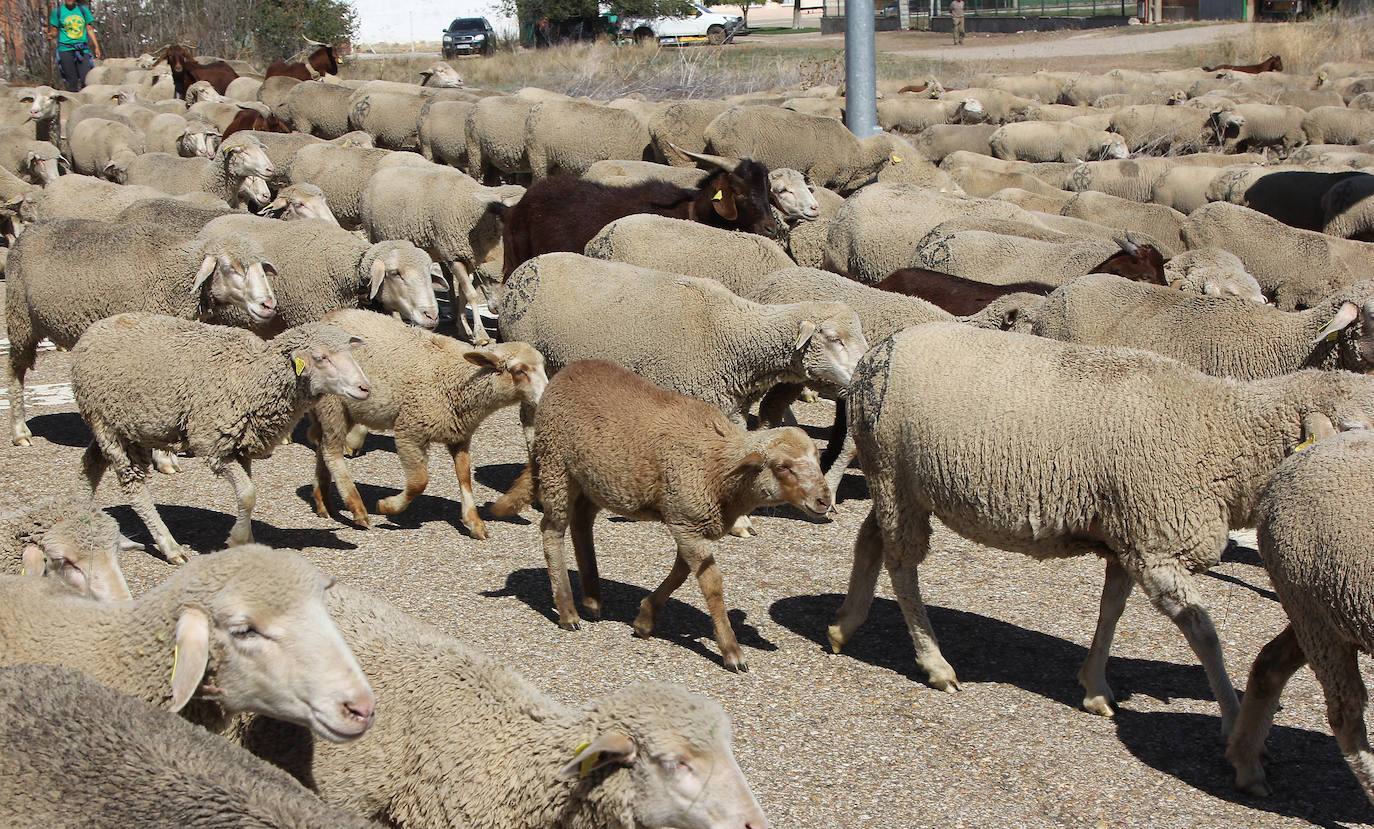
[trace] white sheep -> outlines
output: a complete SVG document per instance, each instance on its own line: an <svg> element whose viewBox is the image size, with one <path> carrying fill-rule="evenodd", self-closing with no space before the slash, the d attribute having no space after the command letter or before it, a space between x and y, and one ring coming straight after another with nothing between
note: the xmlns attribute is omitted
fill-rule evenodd
<svg viewBox="0 0 1374 829"><path fill-rule="evenodd" d="M12 438L15 445L30 446L32 435L25 422L23 379L35 362L39 341L46 337L62 348L71 348L92 323L116 313L139 310L191 318L222 320L240 315L256 324L265 324L277 311L262 248L242 237L224 235L213 238L188 240L179 234L150 225L119 225L77 220L53 220L26 229L10 252L6 265L6 327L9 340L8 387ZM84 275L80 280L69 278L74 272Z"/></svg>
<svg viewBox="0 0 1374 829"><path fill-rule="evenodd" d="M48 666L25 665L0 669L0 807L13 826L62 826L98 814L101 821L132 826L324 826L359 829L376 825L353 813L327 806L282 770L180 718L107 687L76 670Z"/></svg>
<svg viewBox="0 0 1374 829"><path fill-rule="evenodd" d="M0 166L32 184L45 185L57 179L64 168L70 168L67 160L52 143L35 139L22 127L0 128Z"/></svg>
<svg viewBox="0 0 1374 829"><path fill-rule="evenodd" d="M394 431L397 452L405 477L404 491L378 501L378 513L400 514L428 484L427 461L429 444L442 442L452 458L459 483L463 522L475 539L486 539L487 530L477 511L472 489L470 447L473 434L488 416L503 407L521 403L536 405L547 382L541 355L525 343L504 343L476 351L457 340L408 327L392 319L368 311L340 310L327 315L324 321L362 337L366 342L352 352L371 384L374 393L361 402L331 395L317 400L311 411L317 460L313 498L320 517L329 517L327 500L332 476L355 522L366 528L369 516L344 460L347 436L354 425Z"/></svg>
<svg viewBox="0 0 1374 829"><path fill-rule="evenodd" d="M1235 296L1262 305L1268 302L1257 280L1245 270L1244 263L1234 254L1219 248L1202 248L1183 252L1168 258L1163 267L1165 281L1169 286L1180 290L1216 296Z"/></svg>
<svg viewBox="0 0 1374 829"><path fill-rule="evenodd" d="M665 272L679 272L717 280L730 290L743 296L770 274L795 264L777 243L756 234L721 229L691 221L650 214L633 214L609 223L585 246L585 255L594 259L624 263ZM701 251L711 251L710 257L701 257Z"/></svg>
<svg viewBox="0 0 1374 829"><path fill-rule="evenodd" d="M530 111L537 101L517 96L491 96L477 102L465 123L465 136L467 147L467 172L476 180L485 184L499 183L500 177L529 174L531 169L526 147L525 123Z"/></svg>
<svg viewBox="0 0 1374 829"><path fill-rule="evenodd" d="M1374 437L1364 430L1332 436L1333 423L1317 420L1308 438L1318 438L1315 444L1284 461L1274 473L1257 507L1259 553L1290 624L1261 650L1252 667L1237 722L1225 754L1236 770L1236 788L1261 798L1271 794L1261 762L1264 743L1286 683L1303 664L1309 663L1323 691L1328 719L1341 752L1370 800L1374 802L1374 752L1370 749L1364 721L1367 693L1356 655L1374 651L1369 615L1374 598L1371 594L1374 558L1370 540L1374 533L1368 508L1368 483L1374 472Z"/></svg>
<svg viewBox="0 0 1374 829"><path fill-rule="evenodd" d="M995 157L1006 159L1016 159L1035 162L1081 162L1099 159L1126 158L1130 151L1124 138L1116 133L1094 129L1067 122L1018 122L1004 125L989 137L988 141Z"/></svg>
<svg viewBox="0 0 1374 829"><path fill-rule="evenodd" d="M338 84L325 82L304 82L291 85L282 97L280 104L273 106L274 113L294 130L329 140L342 136L351 129L349 118L351 110L350 100L355 90Z"/></svg>
<svg viewBox="0 0 1374 829"><path fill-rule="evenodd" d="M455 824L480 829L602 829L613 826L665 829L672 827L741 827L765 829L769 826L732 755L730 721L717 704L678 685L660 682L632 684L573 708L551 698L509 668L387 602L341 584L328 591L329 611L366 671L383 712L365 738L345 746L313 741L305 731L255 716L235 738L267 760L309 781L324 801L414 829L447 829ZM403 757L426 756L406 774L392 774Z"/></svg>
<svg viewBox="0 0 1374 829"><path fill-rule="evenodd" d="M121 183L155 187L170 195L204 192L223 200L233 207L244 205L262 207L272 199L266 180L275 171L263 147L250 139L236 143L222 143L212 159L186 158L160 153L146 153L135 158L125 168Z"/></svg>
<svg viewBox="0 0 1374 829"><path fill-rule="evenodd" d="M874 503L856 541L848 595L828 633L833 649L840 650L868 614L880 563L886 566L916 647L918 662L936 689L958 690L957 676L941 654L919 593L918 570L929 552L932 516L969 540L1046 559L1095 554L1107 560L1100 616L1087 659L1079 673L1087 711L1110 716L1115 701L1104 674L1112 636L1133 585L1140 584L1153 605L1178 626L1201 661L1221 710L1223 735L1230 734L1238 708L1214 627L1203 605L1192 574L1218 563L1231 529L1254 525L1256 501L1271 472L1303 437L1303 420L1313 414L1368 423L1374 410L1374 378L1340 372L1309 370L1251 383L1207 376L1167 358L1136 350L1089 347L947 323L930 323L901 331L864 355L851 388L849 418Z"/></svg>
<svg viewBox="0 0 1374 829"><path fill-rule="evenodd" d="M176 543L152 503L146 482L151 449L173 450L184 444L234 488L239 514L229 536L230 546L252 542L251 515L257 497L250 473L251 459L268 457L312 402L324 394L343 394L362 400L370 394L367 379L348 351L361 340L331 326L311 322L288 330L265 342L247 331L152 314L128 313L106 318L90 326L72 350L72 389L78 408L95 436L82 457L82 468L92 494L109 466L114 467L121 489L170 563L184 563L190 550Z"/></svg>
<svg viewBox="0 0 1374 829"><path fill-rule="evenodd" d="M232 715L251 711L300 725L326 740L342 742L360 737L374 721L374 695L356 659L330 617L325 602L334 581L295 552L252 545L195 559L132 602L94 602L67 589L53 590L47 580L0 576L0 636L7 645L0 653L0 665L38 664L77 669L110 688L175 712L216 731L223 731ZM188 706L194 696L210 702Z"/></svg>
<svg viewBox="0 0 1374 829"><path fill-rule="evenodd" d="M557 173L579 176L594 162L606 159L644 159L649 149L650 137L645 121L633 112L580 101L549 100L531 106L526 120L525 135L526 154L534 180Z"/></svg>
<svg viewBox="0 0 1374 829"><path fill-rule="evenodd" d="M401 166L433 166L417 153L319 143L305 145L295 152L287 166L287 178L292 183L308 183L319 187L324 193L340 225L346 229L353 230L361 226L360 205L362 193L372 175L380 169Z"/></svg>
<svg viewBox="0 0 1374 829"><path fill-rule="evenodd" d="M440 100L430 98L424 103L419 118L417 137L419 149L424 158L430 161L449 165L459 169L467 169L466 123L477 102Z"/></svg>
<svg viewBox="0 0 1374 829"><path fill-rule="evenodd" d="M31 194L32 211L37 219L52 219L61 218L115 221L123 211L137 201L148 199L166 198L168 194L154 187L123 185L84 175L71 174L62 176L51 184ZM206 193L190 193L176 198L201 207L227 209L225 202Z"/></svg>
<svg viewBox="0 0 1374 829"><path fill-rule="evenodd" d="M144 150L143 136L124 124L100 118L89 118L76 125L69 135L69 143L73 171L85 175L98 175L124 184L126 170Z"/></svg>
<svg viewBox="0 0 1374 829"><path fill-rule="evenodd" d="M82 593L103 601L125 601L131 598L120 564L119 555L122 551L144 549L122 536L114 519L84 499L70 498L47 499L0 516L0 558L5 572L37 577L49 575Z"/></svg>

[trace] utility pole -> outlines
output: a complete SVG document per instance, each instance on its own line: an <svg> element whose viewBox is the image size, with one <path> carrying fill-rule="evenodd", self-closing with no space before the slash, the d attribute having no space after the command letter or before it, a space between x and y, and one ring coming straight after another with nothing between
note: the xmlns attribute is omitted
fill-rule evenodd
<svg viewBox="0 0 1374 829"><path fill-rule="evenodd" d="M845 115L847 126L856 136L867 137L881 132L877 124L876 105L875 29L873 0L845 0L845 46L846 90Z"/></svg>

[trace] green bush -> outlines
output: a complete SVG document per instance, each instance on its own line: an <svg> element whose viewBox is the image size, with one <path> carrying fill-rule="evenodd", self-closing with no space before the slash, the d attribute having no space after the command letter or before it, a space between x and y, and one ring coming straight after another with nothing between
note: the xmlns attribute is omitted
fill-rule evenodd
<svg viewBox="0 0 1374 829"><path fill-rule="evenodd" d="M327 44L333 44L354 38L358 26L357 13L350 4L341 0L261 0L254 10L250 24L254 40L254 51L262 61L283 60L309 46L302 40L302 36Z"/></svg>

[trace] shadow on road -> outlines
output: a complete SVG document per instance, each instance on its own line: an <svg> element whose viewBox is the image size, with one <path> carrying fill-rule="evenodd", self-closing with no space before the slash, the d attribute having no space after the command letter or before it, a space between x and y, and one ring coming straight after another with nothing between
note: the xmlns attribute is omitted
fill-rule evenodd
<svg viewBox="0 0 1374 829"><path fill-rule="evenodd" d="M177 542L204 554L223 549L235 519L231 514L194 507L175 505L157 505L158 512ZM330 530L294 528L289 529L279 528L258 520L253 520L254 538L256 542L274 547L297 549L312 547L341 550L355 550L358 546L340 539ZM116 519L124 536L145 544L149 552L155 556L162 557L153 545L151 537L141 521L129 505L119 505L106 510Z"/></svg>
<svg viewBox="0 0 1374 829"><path fill-rule="evenodd" d="M31 416L27 422L33 436L59 445L85 448L89 445L93 437L91 432L81 416L74 412Z"/></svg>

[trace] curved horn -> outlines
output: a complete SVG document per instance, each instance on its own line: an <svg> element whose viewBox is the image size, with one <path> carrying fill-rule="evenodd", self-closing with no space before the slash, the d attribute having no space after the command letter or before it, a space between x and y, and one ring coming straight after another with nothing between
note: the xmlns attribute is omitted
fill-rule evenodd
<svg viewBox="0 0 1374 829"><path fill-rule="evenodd" d="M324 47L329 46L327 44L312 40L307 37L302 33L301 37L304 41L313 45Z"/></svg>
<svg viewBox="0 0 1374 829"><path fill-rule="evenodd" d="M735 159L719 156L692 152L681 148L669 142L669 146L686 156L698 162L710 165L724 170L728 172L734 172L741 162L741 159Z"/></svg>
<svg viewBox="0 0 1374 829"><path fill-rule="evenodd" d="M1125 233L1125 237L1127 241L1136 246L1139 247L1141 243L1136 240L1132 234L1128 229Z"/></svg>
<svg viewBox="0 0 1374 829"><path fill-rule="evenodd" d="M1133 255L1137 252L1137 246L1133 241L1129 240L1129 233L1128 238L1124 239L1117 237L1113 239L1123 251Z"/></svg>

